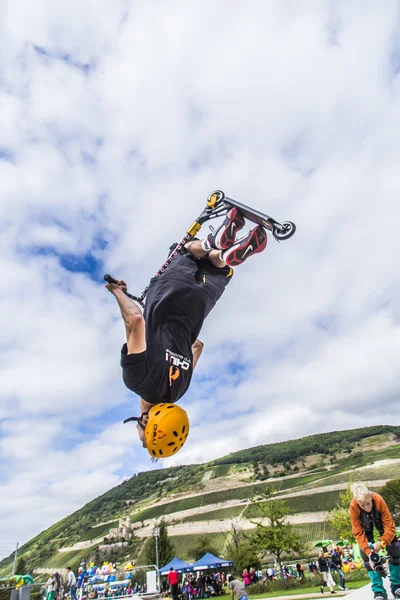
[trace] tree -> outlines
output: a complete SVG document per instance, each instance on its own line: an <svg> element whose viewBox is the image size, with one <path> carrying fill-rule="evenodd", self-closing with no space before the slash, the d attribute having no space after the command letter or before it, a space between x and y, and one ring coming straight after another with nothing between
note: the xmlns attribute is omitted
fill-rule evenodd
<svg viewBox="0 0 400 600"><path fill-rule="evenodd" d="M158 541L158 550L159 566L161 567L171 561L175 554L175 548L168 536L168 529L165 521L161 519L161 522L155 526L160 528L160 533ZM146 558L147 564L156 564L156 543L154 534L149 540L146 546Z"/></svg>
<svg viewBox="0 0 400 600"><path fill-rule="evenodd" d="M17 561L16 569L16 573L20 575L28 574L27 573L27 568L26 561L24 557L25 556L20 556Z"/></svg>
<svg viewBox="0 0 400 600"><path fill-rule="evenodd" d="M346 539L352 542L356 542L352 531L352 527L349 510L351 499L352 501L351 482L350 480L347 490L344 492L339 494L340 499L336 507L327 515L326 521L333 529L338 537L342 539Z"/></svg>
<svg viewBox="0 0 400 600"><path fill-rule="evenodd" d="M386 502L396 524L400 522L400 478L392 480L388 482L381 488L379 492L382 496Z"/></svg>
<svg viewBox="0 0 400 600"><path fill-rule="evenodd" d="M241 574L245 568L249 569L250 567L261 568L261 562L253 545L248 537L238 525L236 521L231 521L231 529L227 532L226 554L227 558L233 562L235 572Z"/></svg>
<svg viewBox="0 0 400 600"><path fill-rule="evenodd" d="M306 551L306 546L302 538L290 524L285 521L289 513L285 500L271 500L275 490L267 485L266 493L261 495L264 501L256 502L254 498L251 501L266 520L268 524L265 524L261 521L251 521L256 525L256 529L251 535L249 539L253 542L258 552L263 554L268 553L272 554L276 557L280 567L282 566L281 557L286 552L302 553Z"/></svg>
<svg viewBox="0 0 400 600"><path fill-rule="evenodd" d="M215 555L218 553L218 550L214 547L209 535L204 534L197 537L196 544L191 550L191 554L196 561L200 559L204 554L208 552Z"/></svg>

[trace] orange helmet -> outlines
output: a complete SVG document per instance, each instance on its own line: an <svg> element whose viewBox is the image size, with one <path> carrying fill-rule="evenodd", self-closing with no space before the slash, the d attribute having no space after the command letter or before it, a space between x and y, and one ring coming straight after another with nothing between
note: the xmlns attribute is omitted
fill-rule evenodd
<svg viewBox="0 0 400 600"><path fill-rule="evenodd" d="M144 429L147 449L152 458L165 458L171 456L181 449L186 441L189 431L189 421L186 411L175 404L165 403L153 405L148 412L148 422L144 425L142 421L143 414L140 418L132 417L123 422L134 420L138 421L138 425Z"/></svg>

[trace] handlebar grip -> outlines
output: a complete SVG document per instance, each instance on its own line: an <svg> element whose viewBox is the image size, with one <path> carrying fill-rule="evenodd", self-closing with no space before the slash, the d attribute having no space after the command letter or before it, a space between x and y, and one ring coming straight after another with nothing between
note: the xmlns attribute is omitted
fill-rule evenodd
<svg viewBox="0 0 400 600"><path fill-rule="evenodd" d="M104 276L104 280L108 283L113 283L117 284L118 283L117 280L116 280L108 274L105 274Z"/></svg>

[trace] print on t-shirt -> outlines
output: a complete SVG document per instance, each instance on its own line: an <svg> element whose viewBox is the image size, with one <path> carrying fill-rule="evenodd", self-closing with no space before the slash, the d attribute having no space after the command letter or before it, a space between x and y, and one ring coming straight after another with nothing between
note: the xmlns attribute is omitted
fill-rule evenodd
<svg viewBox="0 0 400 600"><path fill-rule="evenodd" d="M181 369L185 371L189 371L191 364L191 359L190 359L167 348L166 351L166 359L168 363L172 363L169 368L169 387L171 387L176 380L180 377L181 373Z"/></svg>

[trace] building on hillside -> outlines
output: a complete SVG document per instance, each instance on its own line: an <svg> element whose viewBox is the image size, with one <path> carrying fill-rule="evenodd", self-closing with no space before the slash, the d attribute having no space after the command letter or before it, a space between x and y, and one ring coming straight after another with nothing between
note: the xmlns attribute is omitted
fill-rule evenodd
<svg viewBox="0 0 400 600"><path fill-rule="evenodd" d="M131 518L132 517L128 516L127 517L119 519L119 524L117 528L112 528L109 533L105 537L105 539L116 541L124 540L127 541L132 539L134 535L134 528L132 527Z"/></svg>

